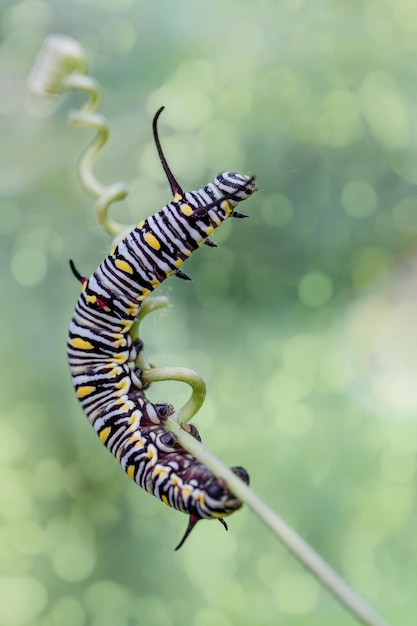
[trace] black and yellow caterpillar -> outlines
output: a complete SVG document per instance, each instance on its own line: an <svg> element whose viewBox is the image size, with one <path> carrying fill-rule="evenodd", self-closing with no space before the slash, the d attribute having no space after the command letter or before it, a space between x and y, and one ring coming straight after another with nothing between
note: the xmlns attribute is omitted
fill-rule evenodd
<svg viewBox="0 0 417 626"><path fill-rule="evenodd" d="M172 405L151 403L146 397L140 374L132 366L142 346L132 340L129 332L138 315L142 301L168 277L175 274L183 278L188 278L180 269L186 259L202 244L215 245L207 238L228 217L243 217L233 209L239 202L248 198L256 189L253 178L235 173L222 173L200 190L184 193L167 165L158 137L157 123L162 107L154 117L153 129L156 146L174 197L161 211L140 222L109 254L88 279L82 276L70 261L72 271L81 283L82 288L70 326L68 340L68 359L75 391L83 409L101 441L119 462L124 470L136 483L171 507L189 514L189 523L179 548L199 519L217 518L225 525L223 518L241 506L222 480L214 475L176 442L176 436L163 428L167 418L173 411ZM234 467L233 471L248 484L249 478L244 468ZM188 426L190 433L199 438L196 427Z"/></svg>

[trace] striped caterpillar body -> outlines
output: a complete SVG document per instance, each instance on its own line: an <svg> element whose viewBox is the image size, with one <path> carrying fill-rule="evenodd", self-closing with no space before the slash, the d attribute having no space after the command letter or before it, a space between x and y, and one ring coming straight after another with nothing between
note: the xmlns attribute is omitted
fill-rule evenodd
<svg viewBox="0 0 417 626"><path fill-rule="evenodd" d="M165 429L165 422L173 410L172 405L151 403L146 397L140 371L135 371L133 364L142 345L132 340L129 332L138 315L142 301L168 277L175 274L188 278L180 269L184 261L203 243L214 245L207 237L229 216L244 217L233 209L237 203L249 197L256 189L252 178L236 173L223 173L200 190L184 193L167 165L158 137L157 122L163 106L154 117L153 129L156 146L174 197L162 210L141 222L119 243L114 247L90 278L84 278L70 261L73 272L83 286L70 325L68 340L68 360L76 394L84 411L101 441L119 462L124 470L136 483L168 505L189 515L189 524L178 549L199 519L218 518L226 527L223 517L238 509L242 505L227 488L224 481L213 474L177 443L175 435ZM248 473L242 468L236 466L233 470L244 482L249 483ZM184 424L186 430L199 439L195 426Z"/></svg>

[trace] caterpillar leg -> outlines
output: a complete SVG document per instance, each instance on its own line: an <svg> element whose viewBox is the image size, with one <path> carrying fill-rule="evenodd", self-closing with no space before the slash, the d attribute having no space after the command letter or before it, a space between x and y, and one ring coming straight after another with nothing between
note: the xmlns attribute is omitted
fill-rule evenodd
<svg viewBox="0 0 417 626"><path fill-rule="evenodd" d="M134 363L136 360L138 356L143 349L144 348L144 344L142 340L138 338L134 338L132 341L131 347L130 348L129 361Z"/></svg>
<svg viewBox="0 0 417 626"><path fill-rule="evenodd" d="M182 547L188 537L195 526L201 518L195 515L190 515L189 521L185 532L179 544L176 546L175 551L176 551ZM217 518L220 523L222 524L226 531L228 530L228 526L223 518Z"/></svg>

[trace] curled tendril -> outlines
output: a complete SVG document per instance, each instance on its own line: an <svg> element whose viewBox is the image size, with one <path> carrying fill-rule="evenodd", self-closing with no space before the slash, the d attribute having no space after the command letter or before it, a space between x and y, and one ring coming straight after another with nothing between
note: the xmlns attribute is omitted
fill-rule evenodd
<svg viewBox="0 0 417 626"><path fill-rule="evenodd" d="M94 174L93 167L97 155L108 139L109 133L109 125L107 119L97 112L100 101L100 95L98 83L91 77L85 74L87 64L85 51L75 39L61 35L51 35L45 39L44 44L37 57L28 79L29 86L34 93L45 96L57 96L68 90L78 90L85 93L88 98L84 105L78 110L70 112L69 121L71 126L88 127L94 129L96 134L81 156L78 168L79 177L83 187L96 201L96 218L106 232L114 237L119 237L128 227L108 218L108 211L111 204L125 198L129 192L126 183L116 183L106 186L100 183Z"/></svg>

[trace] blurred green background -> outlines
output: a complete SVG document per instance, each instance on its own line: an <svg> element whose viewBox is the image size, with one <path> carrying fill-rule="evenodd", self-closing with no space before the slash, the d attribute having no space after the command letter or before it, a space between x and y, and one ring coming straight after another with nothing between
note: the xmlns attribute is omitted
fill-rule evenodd
<svg viewBox="0 0 417 626"><path fill-rule="evenodd" d="M316 0L210 1L80 0L1 2L0 96L1 378L0 453L0 620L1 626L213 626L349 626L355 623L285 551L247 509L230 518L228 534L218 524L202 522L179 553L173 551L188 521L134 486L96 438L74 397L65 357L66 332L79 291L67 265L70 257L89 275L107 253L110 241L94 221L93 204L77 183L76 162L92 132L66 127L67 112L83 101L77 93L46 101L30 93L25 80L45 36L56 31L78 39L87 50L91 72L101 83L104 95L102 111L111 121L112 138L98 160L96 172L102 182L128 181L131 191L128 200L112 208L113 215L131 224L159 209L171 197L151 140L151 119L158 106L167 106L159 127L170 164L185 189L196 189L224 169L256 174L260 191L244 206L251 220L227 223L214 235L220 249L199 251L185 267L194 282L169 281L158 291L171 296L171 310L152 315L143 328L148 358L158 365L182 365L196 369L208 383L208 400L195 420L207 445L228 463L247 467L254 489L275 508L393 624L412 624L417 611L416 578L417 318L417 133L417 5L409 0ZM154 388L152 397L179 405L188 392L177 384Z"/></svg>

